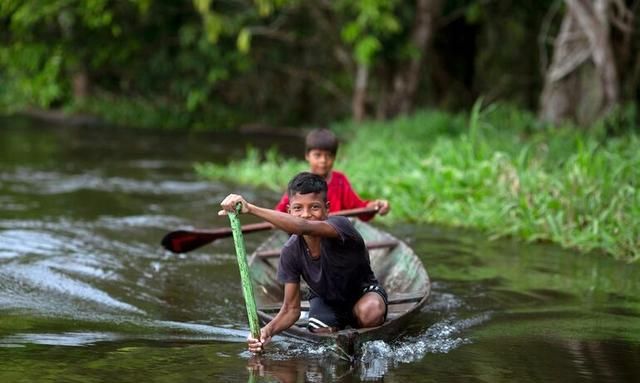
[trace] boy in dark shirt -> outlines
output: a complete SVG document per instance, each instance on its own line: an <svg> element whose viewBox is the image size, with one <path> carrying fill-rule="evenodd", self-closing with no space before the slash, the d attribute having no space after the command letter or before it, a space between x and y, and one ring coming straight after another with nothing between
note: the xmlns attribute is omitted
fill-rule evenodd
<svg viewBox="0 0 640 383"><path fill-rule="evenodd" d="M347 177L343 173L333 170L333 166L338 148L338 140L334 133L327 129L315 129L308 133L305 140L305 159L309 164L311 173L318 175L324 178L327 183L327 199L329 202L329 211L333 212L350 209L366 207L377 207L379 215L386 215L390 209L389 201L382 199L378 199L369 201L361 199L357 193L353 190ZM278 204L276 205L275 210L287 212L289 201L288 193L285 192ZM367 221L373 218L375 214L364 214L358 217L362 220Z"/></svg>
<svg viewBox="0 0 640 383"><path fill-rule="evenodd" d="M292 235L282 249L278 271L278 280L284 284L284 304L274 319L261 329L260 339L248 338L249 351L260 352L274 335L289 328L299 319L301 298L300 277L304 279L310 289L309 330L315 332L331 332L349 325L356 327L372 327L380 325L384 322L387 310L386 292L378 283L370 266L368 253L363 239L347 218L336 216L328 217L327 185L322 177L308 172L303 172L294 177L288 185L289 205L289 214L256 206L247 202L241 195L230 194L222 201L220 215L233 210L238 203L243 203L241 212L257 216Z"/></svg>

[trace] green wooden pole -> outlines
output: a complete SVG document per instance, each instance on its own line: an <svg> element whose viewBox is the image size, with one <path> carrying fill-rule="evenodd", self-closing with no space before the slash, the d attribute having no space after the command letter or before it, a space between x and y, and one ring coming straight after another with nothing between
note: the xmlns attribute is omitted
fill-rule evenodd
<svg viewBox="0 0 640 383"><path fill-rule="evenodd" d="M260 339L260 329L258 319L254 293L249 270L241 225L237 213L229 212L228 214L232 230L237 258L237 262L239 267L244 299L248 317L250 331L253 338ZM235 209L239 212L243 205L239 202Z"/></svg>

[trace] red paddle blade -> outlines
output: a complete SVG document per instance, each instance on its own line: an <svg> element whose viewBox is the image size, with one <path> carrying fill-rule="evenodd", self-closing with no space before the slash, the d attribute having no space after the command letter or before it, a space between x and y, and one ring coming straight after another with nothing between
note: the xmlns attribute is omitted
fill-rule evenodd
<svg viewBox="0 0 640 383"><path fill-rule="evenodd" d="M209 235L201 233L197 233L180 230L178 231L174 231L164 236L161 243L164 248L175 253L183 253L188 252L205 245L211 242L217 238L217 236L213 234Z"/></svg>

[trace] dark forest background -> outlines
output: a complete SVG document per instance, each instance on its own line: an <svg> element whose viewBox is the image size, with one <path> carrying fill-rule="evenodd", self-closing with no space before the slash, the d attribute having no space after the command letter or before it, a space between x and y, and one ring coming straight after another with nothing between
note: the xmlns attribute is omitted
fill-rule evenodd
<svg viewBox="0 0 640 383"><path fill-rule="evenodd" d="M422 108L437 108L452 111L467 110L481 96L485 103L506 102L536 113L540 119L556 123L567 120L586 126L598 118L637 104L640 94L639 0L543 0L537 1L489 0L365 0L361 1L243 0L201 0L185 1L151 0L2 0L0 7L0 112L86 114L123 125L164 128L219 129L251 125L256 128L323 124L342 119L387 119Z"/></svg>

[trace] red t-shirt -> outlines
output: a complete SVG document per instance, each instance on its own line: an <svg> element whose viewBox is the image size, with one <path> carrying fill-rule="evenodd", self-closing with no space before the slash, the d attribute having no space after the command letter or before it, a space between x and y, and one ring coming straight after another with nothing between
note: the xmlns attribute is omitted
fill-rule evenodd
<svg viewBox="0 0 640 383"><path fill-rule="evenodd" d="M362 200L352 188L347 178L344 174L334 170L331 172L328 184L327 200L330 202L329 211L333 212L350 209L366 207L369 201L365 200ZM287 212L287 207L289 200L287 193L285 192L280 201L276 206L275 210ZM359 216L360 220L367 221L373 218L374 214L364 214Z"/></svg>

